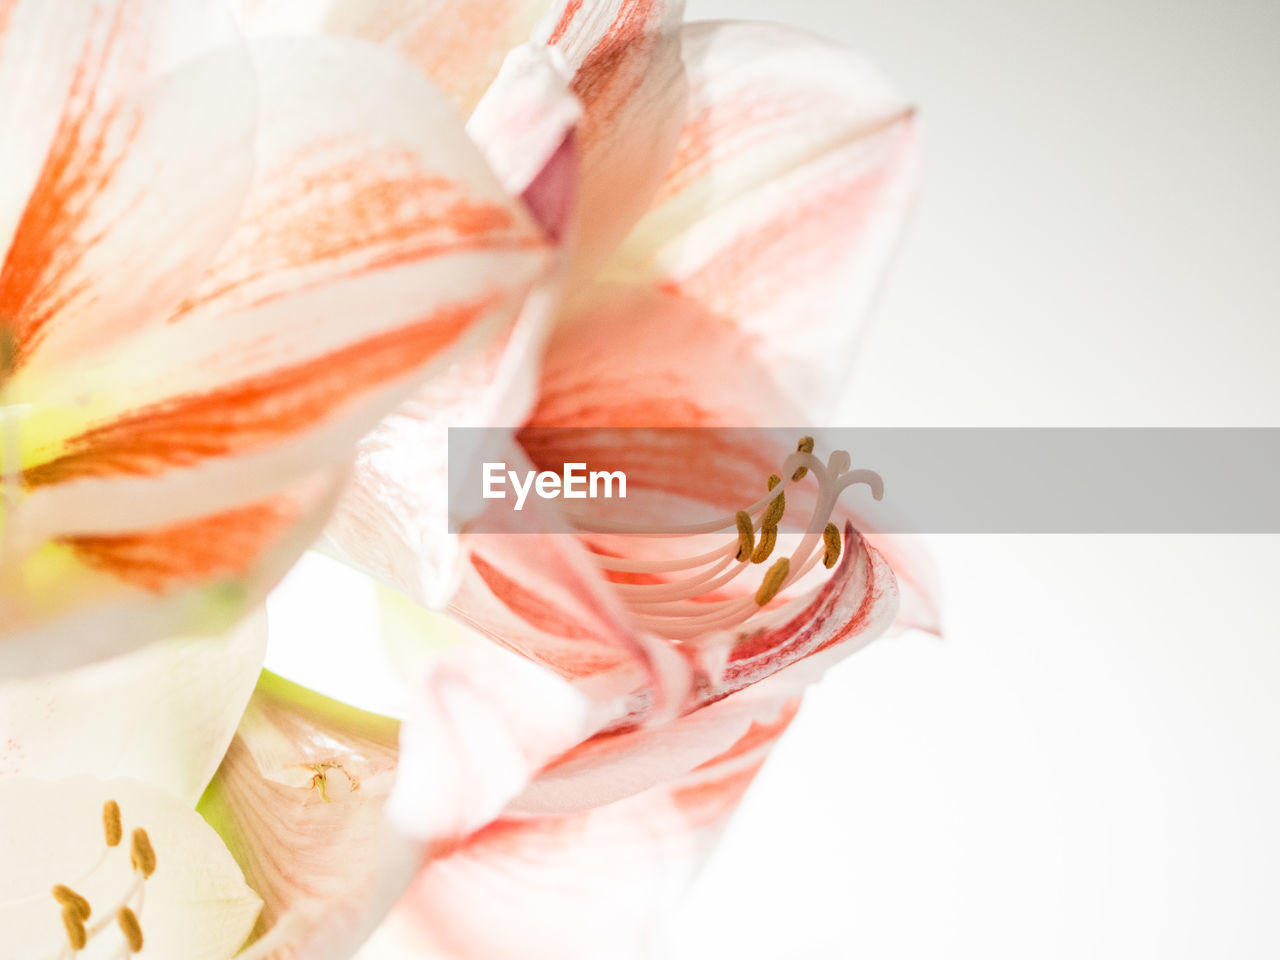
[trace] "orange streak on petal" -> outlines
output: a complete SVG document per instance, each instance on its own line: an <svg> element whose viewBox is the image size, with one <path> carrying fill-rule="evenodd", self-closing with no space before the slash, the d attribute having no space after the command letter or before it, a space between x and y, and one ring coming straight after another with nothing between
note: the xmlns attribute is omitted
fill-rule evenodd
<svg viewBox="0 0 1280 960"><path fill-rule="evenodd" d="M223 456L269 444L312 426L353 396L412 372L455 342L493 304L493 297L445 308L412 326L388 332L299 365L237 383L208 393L163 402L90 430L70 441L70 452L26 472L26 484L33 486L90 476L153 474L172 466L188 466L205 458Z"/></svg>
<svg viewBox="0 0 1280 960"><path fill-rule="evenodd" d="M562 41L565 37L575 18L582 8L583 0L569 0L560 20L549 39L549 44L554 45Z"/></svg>
<svg viewBox="0 0 1280 960"><path fill-rule="evenodd" d="M100 80L108 68L111 52L123 27L123 4L98 51L87 45L75 73L59 127L0 270L0 313L11 326L16 339L12 363L19 366L31 353L54 316L84 290L84 281L75 286L74 274L79 254L97 238L76 236L92 210L92 198L108 186L138 128L139 118L134 116L129 124L118 127L119 105L114 105L95 118Z"/></svg>
<svg viewBox="0 0 1280 960"><path fill-rule="evenodd" d="M241 575L253 562L265 546L281 535L298 517L298 505L293 501L281 498L154 531L124 535L68 538L62 542L74 548L82 561L143 589L160 592L184 582L209 581Z"/></svg>
<svg viewBox="0 0 1280 960"><path fill-rule="evenodd" d="M483 249L528 249L541 242L504 207L468 198L458 183L421 171L414 153L394 150L360 155L337 165L326 162L321 144L313 149L317 156L297 155L289 166L263 174L259 195L244 212L241 225L196 292L170 321L178 323L186 313L220 300L221 309L243 309L333 281L333 270L352 277L449 253ZM309 173L300 172L309 166L321 168Z"/></svg>

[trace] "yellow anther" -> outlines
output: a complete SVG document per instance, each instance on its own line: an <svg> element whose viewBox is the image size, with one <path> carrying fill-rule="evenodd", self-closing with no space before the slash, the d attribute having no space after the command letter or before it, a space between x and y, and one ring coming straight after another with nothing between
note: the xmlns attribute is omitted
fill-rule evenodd
<svg viewBox="0 0 1280 960"><path fill-rule="evenodd" d="M116 801L112 800L104 804L103 811L103 823L104 833L107 845L114 848L120 844L123 836L122 821L120 807Z"/></svg>
<svg viewBox="0 0 1280 960"><path fill-rule="evenodd" d="M83 950L88 941L88 934L84 922L74 905L64 905L62 912L62 917L68 942L73 951Z"/></svg>
<svg viewBox="0 0 1280 960"><path fill-rule="evenodd" d="M775 562L767 572L755 596L756 605L763 606L775 597L789 573L789 559L784 557Z"/></svg>
<svg viewBox="0 0 1280 960"><path fill-rule="evenodd" d="M58 884L52 888L52 894L54 898L61 906L74 908L81 920L89 920L92 910L89 901L66 885Z"/></svg>
<svg viewBox="0 0 1280 960"><path fill-rule="evenodd" d="M156 856L147 833L143 828L138 828L133 831L131 839L131 863L134 870L142 873L144 878L149 878L154 872L156 868Z"/></svg>
<svg viewBox="0 0 1280 960"><path fill-rule="evenodd" d="M761 522L762 529L772 527L776 528L779 524L785 512L786 506L785 492L780 492L771 502L764 515Z"/></svg>
<svg viewBox="0 0 1280 960"><path fill-rule="evenodd" d="M810 436L805 436L799 442L796 448L797 452L809 454L813 452L815 444L814 438ZM801 466L794 472L792 477L793 481L799 481L807 475L808 467Z"/></svg>
<svg viewBox="0 0 1280 960"><path fill-rule="evenodd" d="M768 490L771 491L777 487L781 482L781 477L776 474L771 474L768 480Z"/></svg>
<svg viewBox="0 0 1280 960"><path fill-rule="evenodd" d="M828 569L832 568L838 560L841 554L842 540L839 530L834 523L828 522L823 534L825 548L823 558L823 564Z"/></svg>
<svg viewBox="0 0 1280 960"><path fill-rule="evenodd" d="M116 917L118 925L126 940L130 952L134 954L141 952L144 942L139 920L134 912L127 906L119 909Z"/></svg>
<svg viewBox="0 0 1280 960"><path fill-rule="evenodd" d="M777 536L777 526L762 527L760 540L751 558L751 562L757 564L764 562L771 554L776 544Z"/></svg>
<svg viewBox="0 0 1280 960"><path fill-rule="evenodd" d="M746 561L751 557L754 547L754 533L752 517L744 510L739 510L736 517L739 539L739 548L736 559L740 561Z"/></svg>

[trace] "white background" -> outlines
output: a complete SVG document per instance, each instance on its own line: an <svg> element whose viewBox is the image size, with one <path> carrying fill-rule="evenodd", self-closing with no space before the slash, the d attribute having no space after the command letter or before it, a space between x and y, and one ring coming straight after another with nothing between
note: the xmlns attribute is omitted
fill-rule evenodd
<svg viewBox="0 0 1280 960"><path fill-rule="evenodd" d="M682 921L679 958L914 960L918 958L1219 958L1272 960L1280 954L1280 550L1276 537L1026 537L936 537L944 584L947 640L883 640L843 664L815 689L725 836ZM921 108L928 162L918 216L864 352L843 422L852 425L1280 425L1280 107L1280 3L1242 0L1179 2L997 0L690 0L690 16L770 19L805 26L869 53Z"/></svg>
<svg viewBox="0 0 1280 960"><path fill-rule="evenodd" d="M676 960L991 960L1280 957L1280 545L1274 537L947 537L934 540L945 589L946 641L911 636L878 642L834 670L813 692L728 831L680 922ZM1280 425L1275 369L1280 356L1280 5L1271 0L877 0L690 0L690 17L752 17L800 24L870 53L920 107L927 139L927 175L918 215L859 365L850 405L830 419L849 425ZM327 685L305 665L347 661L371 610L356 603L317 610L313 599L342 593L326 567L313 563L283 588L274 611L301 647L272 649L299 681ZM391 685L378 677L344 677L348 698L377 705ZM1192 464L1212 497L1210 464Z"/></svg>

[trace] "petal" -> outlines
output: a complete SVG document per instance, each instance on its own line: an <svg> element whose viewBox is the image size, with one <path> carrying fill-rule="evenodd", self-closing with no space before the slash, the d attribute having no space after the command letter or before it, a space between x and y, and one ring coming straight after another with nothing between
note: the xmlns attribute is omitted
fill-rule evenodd
<svg viewBox="0 0 1280 960"><path fill-rule="evenodd" d="M695 301L647 286L599 286L592 291L592 301L558 325L547 345L537 405L528 422L533 428L648 427L746 427L791 426L800 421L793 406L772 380L772 365L736 327L713 315Z"/></svg>
<svg viewBox="0 0 1280 960"><path fill-rule="evenodd" d="M684 28L684 58L690 84L690 107L675 159L652 206L605 273L611 279L660 283L742 327L760 346L784 383L817 409L836 392L846 375L864 315L881 283L911 201L916 170L916 136L911 111L869 64L836 46L808 35L768 25L703 23Z"/></svg>
<svg viewBox="0 0 1280 960"><path fill-rule="evenodd" d="M780 688L798 692L803 686L819 678L830 665L867 645L892 627L898 610L898 587L888 562L857 533L850 523L845 525L841 558L832 576L807 598L800 598L779 611L787 615L777 623L738 638L729 649L727 662L709 670L710 681L700 692L700 703L711 703L768 678L776 678L771 686L774 693Z"/></svg>
<svg viewBox="0 0 1280 960"><path fill-rule="evenodd" d="M443 101L408 67L386 53L348 40L264 41L255 48L263 115L259 130L260 167L235 234L178 313L150 325L84 369L63 372L36 393L57 409L51 390L73 386L88 422L71 432L50 430L25 477L33 490L23 508L29 523L64 533L105 533L178 520L265 497L299 474L328 464L472 336L509 322L543 263L541 234L495 181Z"/></svg>
<svg viewBox="0 0 1280 960"><path fill-rule="evenodd" d="M502 510L482 521L485 532L465 535L466 563L450 612L494 641L558 673L582 690L604 714L637 722L678 709L687 698L693 678L685 654L637 630L587 552L557 514L542 503L528 504L521 515ZM513 451L504 459L514 470L530 469L519 453Z"/></svg>
<svg viewBox="0 0 1280 960"><path fill-rule="evenodd" d="M411 61L444 91L464 117L470 113L496 75L508 51L526 41L534 25L547 6L547 0L418 0L408 3L397 0L238 0L246 26L254 33L292 33L308 31L324 31L358 37L391 47Z"/></svg>
<svg viewBox="0 0 1280 960"><path fill-rule="evenodd" d="M225 637L168 640L122 658L44 678L0 684L0 727L6 734L0 746L0 776L24 776L54 779L85 773L104 780L127 778L150 784L194 806L217 768L256 683L266 649L266 619L260 612Z"/></svg>
<svg viewBox="0 0 1280 960"><path fill-rule="evenodd" d="M894 631L920 630L938 637L943 637L941 588L934 558L926 543L912 535L865 532L866 541L891 565L899 588L899 609L894 626Z"/></svg>
<svg viewBox="0 0 1280 960"><path fill-rule="evenodd" d="M95 779L84 777L52 781L15 777L0 779L0 808L6 813L0 824L0 848L5 866L0 883L0 923L5 931L4 957L60 957L68 944L59 908L49 892L54 883L70 885L89 900L94 910L88 924L108 923L94 941L121 947L124 941L110 920L133 881L127 842L111 851L95 870L94 864L106 849L103 833L103 804L114 799L120 807L126 837L139 826L148 832L158 867L145 884L145 901L132 900L143 931L145 956L188 958L192 960L229 960L243 942L261 908L261 901L245 883L241 872L215 832L184 801L136 781Z"/></svg>
<svg viewBox="0 0 1280 960"><path fill-rule="evenodd" d="M173 309L205 268L232 227L251 177L254 106L252 65L223 5L215 0L87 0L83 3L26 1L13 8L0 43L0 140L6 144L0 203L0 313L13 340L10 361L25 373L19 381L63 370L71 358L94 354L110 341ZM20 382L11 384L12 397L25 402L34 398Z"/></svg>
<svg viewBox="0 0 1280 960"><path fill-rule="evenodd" d="M531 43L517 48L508 55L499 74L468 121L467 132L483 151L505 187L513 195L523 195L568 137L581 117L581 106L570 92L568 68L558 50Z"/></svg>
<svg viewBox="0 0 1280 960"><path fill-rule="evenodd" d="M572 91L582 104L583 118L574 140L580 163L576 224L568 242L574 254L574 276L580 280L589 279L649 206L673 157L684 117L686 86L680 51L680 25L684 4L675 0L616 0L586 4L578 0L559 0L541 23L533 38L561 50L573 74Z"/></svg>
<svg viewBox="0 0 1280 960"><path fill-rule="evenodd" d="M482 832L457 852L429 863L407 895L359 956L360 960L407 960L411 957L446 956L454 960L591 960L664 955L665 922L679 902L727 817L732 813L771 745L795 713L795 703L774 705L772 724L750 726L725 749L680 778L621 801L565 816L502 820Z"/></svg>
<svg viewBox="0 0 1280 960"><path fill-rule="evenodd" d="M542 766L582 740L590 731L589 702L558 676L476 637L477 641L453 650L433 663L401 733L402 760L395 789L388 805L388 816L401 832L441 847L461 841L497 817Z"/></svg>
<svg viewBox="0 0 1280 960"><path fill-rule="evenodd" d="M559 679L484 642L455 645L436 657L418 689L417 705L403 725L326 698L265 673L222 766L201 803L200 810L218 830L265 901L255 956L348 957L406 888L427 850L444 851L487 824L549 758L580 740L587 717L587 702Z"/></svg>
<svg viewBox="0 0 1280 960"><path fill-rule="evenodd" d="M707 658L689 713L674 723L656 727L613 730L593 738L552 765L513 805L513 811L534 815L566 813L618 800L685 774L724 751L756 724L766 730L778 725L779 704L790 701L837 660L856 651L891 628L897 608L896 584L886 562L847 528L844 558L833 577L809 598L796 600L784 621L731 639L724 662Z"/></svg>
<svg viewBox="0 0 1280 960"><path fill-rule="evenodd" d="M343 705L265 673L219 770L200 803L200 812L219 833L265 904L254 937L267 936L256 949L273 957L314 956L304 949L307 943L319 944L361 925L384 863L379 856L387 839L381 811L393 781L397 749L397 722Z"/></svg>
<svg viewBox="0 0 1280 960"><path fill-rule="evenodd" d="M440 494L449 489L448 460L448 431L450 427L491 427L522 422L534 402L537 368L552 301L551 292L540 287L514 325L462 357L425 383L413 397L380 422L360 443L353 481L327 530L323 549L428 607L442 608L454 593L459 574L457 537L449 532L451 524L466 522L467 516L449 513L452 504Z"/></svg>
<svg viewBox="0 0 1280 960"><path fill-rule="evenodd" d="M663 725L637 728L595 737L556 760L510 805L510 814L523 817L562 816L614 803L660 785L674 782L736 747L741 757L751 753L757 765L763 758L763 750L790 723L799 701L782 698L763 682Z"/></svg>
<svg viewBox="0 0 1280 960"><path fill-rule="evenodd" d="M50 673L124 654L159 639L190 634L219 635L257 605L319 533L343 486L344 473L324 473L295 485L261 503L179 525L138 531L123 536L69 539L42 546L16 564L4 567L5 589L0 594L0 675L13 679Z"/></svg>

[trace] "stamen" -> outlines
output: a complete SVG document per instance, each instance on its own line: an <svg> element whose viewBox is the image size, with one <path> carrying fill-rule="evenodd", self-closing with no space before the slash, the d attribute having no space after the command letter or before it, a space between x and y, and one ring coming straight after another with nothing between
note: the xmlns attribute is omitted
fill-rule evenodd
<svg viewBox="0 0 1280 960"><path fill-rule="evenodd" d="M812 438L806 436L768 479L768 492L739 510L710 519L654 532L650 524L621 522L578 524L583 535L636 535L688 543L692 549L650 557L617 555L612 541L597 545L588 539L596 563L604 572L645 575L640 582L614 582L613 589L630 609L637 627L677 642L694 641L724 631L739 629L792 584L801 582L822 561L829 570L838 563L843 544L839 529L830 519L841 492L856 483L867 484L876 500L883 495L883 482L873 471L849 470L850 459L844 451L834 451L825 463L813 454ZM787 509L786 491L796 478L814 474L818 489L812 501L804 497L806 517L795 549L772 563L755 592L722 591L751 564L763 564L773 556L781 539L780 526ZM722 534L728 530L734 533L709 549L693 537Z"/></svg>
<svg viewBox="0 0 1280 960"><path fill-rule="evenodd" d="M786 510L786 499L785 492L780 492L770 503L769 507L762 520L762 528L777 527L781 520Z"/></svg>
<svg viewBox="0 0 1280 960"><path fill-rule="evenodd" d="M58 884L52 888L52 895L59 904L65 908L72 908L83 922L91 917L92 911L89 901L66 885Z"/></svg>
<svg viewBox="0 0 1280 960"><path fill-rule="evenodd" d="M813 436L804 436L799 442L796 449L798 453L812 454L815 444ZM797 482L803 479L806 475L808 471L807 467L801 466L792 474L792 480Z"/></svg>
<svg viewBox="0 0 1280 960"><path fill-rule="evenodd" d="M126 906L119 909L116 916L118 925L127 942L130 952L135 954L141 952L144 942L139 920L133 910Z"/></svg>
<svg viewBox="0 0 1280 960"><path fill-rule="evenodd" d="M751 563L756 564L764 562L771 554L776 544L778 530L776 526L762 528L760 541L751 557Z"/></svg>
<svg viewBox="0 0 1280 960"><path fill-rule="evenodd" d="M823 537L825 549L823 556L823 564L828 569L834 567L840 556L842 544L842 539L839 530L834 523L828 522L824 531Z"/></svg>
<svg viewBox="0 0 1280 960"><path fill-rule="evenodd" d="M788 558L783 557L776 561L766 574L755 596L755 601L758 606L764 606L778 593L787 577L790 569L790 563Z"/></svg>
<svg viewBox="0 0 1280 960"><path fill-rule="evenodd" d="M130 858L133 869L141 873L144 878L149 878L154 872L156 868L156 856L148 835L145 829L137 828L132 832Z"/></svg>
<svg viewBox="0 0 1280 960"><path fill-rule="evenodd" d="M754 530L752 517L744 510L739 510L736 515L739 538L739 548L735 559L741 561L746 561L752 556L754 548Z"/></svg>
<svg viewBox="0 0 1280 960"><path fill-rule="evenodd" d="M62 917L68 942L73 951L83 950L88 941L88 934L83 920L75 906L71 905L65 905L62 911Z"/></svg>
<svg viewBox="0 0 1280 960"><path fill-rule="evenodd" d="M123 836L122 821L120 807L116 801L112 800L103 805L103 827L107 846L113 848L120 844Z"/></svg>

